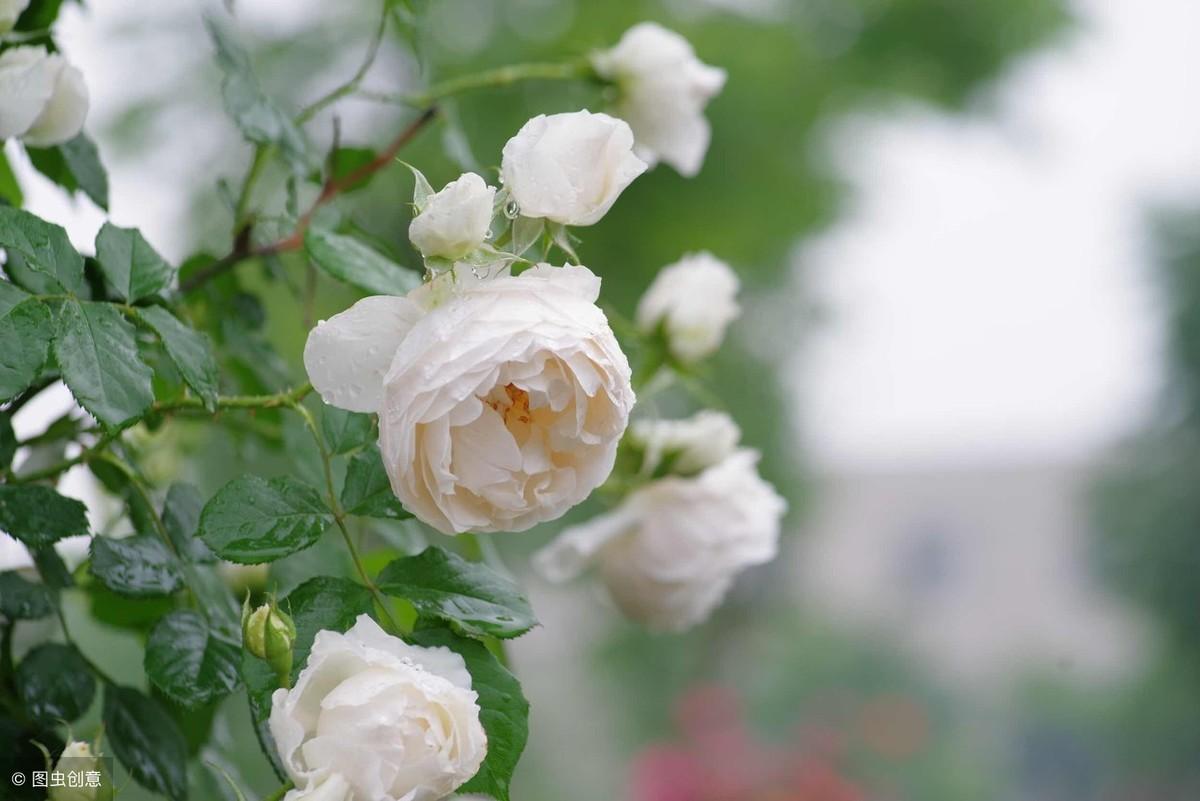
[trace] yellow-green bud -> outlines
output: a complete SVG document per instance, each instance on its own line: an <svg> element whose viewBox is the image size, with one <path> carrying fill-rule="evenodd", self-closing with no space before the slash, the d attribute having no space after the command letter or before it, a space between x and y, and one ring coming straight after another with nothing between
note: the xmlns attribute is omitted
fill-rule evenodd
<svg viewBox="0 0 1200 801"><path fill-rule="evenodd" d="M243 606L242 623L243 643L246 650L271 665L283 686L288 686L292 662L292 652L296 637L296 628L291 618L276 606L273 599L252 610L247 596Z"/></svg>
<svg viewBox="0 0 1200 801"><path fill-rule="evenodd" d="M65 748L53 771L67 776L73 774L71 783L83 786L54 786L50 788L48 798L52 801L111 801L113 794L113 784L103 765L88 743L79 741L71 741Z"/></svg>

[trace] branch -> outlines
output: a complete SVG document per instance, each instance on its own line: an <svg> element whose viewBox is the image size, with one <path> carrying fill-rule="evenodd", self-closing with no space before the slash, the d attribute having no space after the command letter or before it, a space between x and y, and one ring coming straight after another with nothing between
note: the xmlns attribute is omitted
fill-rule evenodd
<svg viewBox="0 0 1200 801"><path fill-rule="evenodd" d="M109 430L92 445L73 457L28 474L18 475L9 474L8 479L16 483L30 483L56 477L72 467L89 462L101 456L109 446L126 430L140 421L144 415L122 426ZM218 397L216 406L217 411L234 409L249 410L291 407L298 403L312 391L312 384L306 383L293 389L269 395L231 396ZM209 412L200 398L189 396L170 401L154 403L146 413L170 414L171 412L187 410Z"/></svg>
<svg viewBox="0 0 1200 801"><path fill-rule="evenodd" d="M243 261L254 258L260 258L298 250L303 246L304 237L316 212L343 192L391 164L402 149L437 115L436 107L430 106L418 117L402 130L398 136L371 161L339 179L332 175L327 179L314 203L299 219L291 235L272 243L256 247L250 243L251 226L242 227L236 238L233 250L226 256L194 274L180 284L180 291L186 293L193 291L209 281L225 273Z"/></svg>

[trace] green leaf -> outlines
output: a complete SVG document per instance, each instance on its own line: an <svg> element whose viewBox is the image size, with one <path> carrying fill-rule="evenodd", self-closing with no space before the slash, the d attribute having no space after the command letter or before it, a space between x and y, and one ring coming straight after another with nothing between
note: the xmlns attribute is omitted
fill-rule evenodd
<svg viewBox="0 0 1200 801"><path fill-rule="evenodd" d="M294 173L304 175L316 168L316 162L310 144L300 127L263 91L254 73L250 56L229 31L214 19L206 18L206 25L216 47L217 62L224 75L222 90L225 107L247 140L259 144L276 145Z"/></svg>
<svg viewBox="0 0 1200 801"><path fill-rule="evenodd" d="M11 422L9 414L5 412L0 412L0 472L7 470L11 464L17 448L17 440Z"/></svg>
<svg viewBox="0 0 1200 801"><path fill-rule="evenodd" d="M30 550L39 574L44 584L52 590L59 590L73 586L74 582L72 574L61 557L53 546L46 546Z"/></svg>
<svg viewBox="0 0 1200 801"><path fill-rule="evenodd" d="M126 768L137 782L147 788L177 801L183 801L187 794L186 771L187 749L186 742L177 725L159 703L132 688L107 685L105 689L103 716L105 739L118 759Z"/></svg>
<svg viewBox="0 0 1200 801"><path fill-rule="evenodd" d="M393 492L384 468L378 447L372 444L350 458L340 498L341 504L347 513L359 516L394 519L408 519L413 517L402 505Z"/></svg>
<svg viewBox="0 0 1200 801"><path fill-rule="evenodd" d="M305 235L305 246L308 256L316 266L334 278L374 294L402 295L418 286L421 282L420 275L397 264L353 237L339 235L328 231L310 229Z"/></svg>
<svg viewBox="0 0 1200 801"><path fill-rule="evenodd" d="M0 281L0 401L10 398L25 390L40 374L46 361L53 329L51 315L45 304L8 282Z"/></svg>
<svg viewBox="0 0 1200 801"><path fill-rule="evenodd" d="M52 278L65 292L75 292L80 290L83 284L83 259L71 244L65 230L60 226L49 223L27 212L7 206L0 206L0 246L20 254L25 260L28 267Z"/></svg>
<svg viewBox="0 0 1200 801"><path fill-rule="evenodd" d="M74 647L55 643L46 643L36 647L25 656L17 670L16 678L19 694L25 707L33 718L48 722L76 720L87 711L94 697L96 686L90 667Z"/></svg>
<svg viewBox="0 0 1200 801"><path fill-rule="evenodd" d="M255 475L247 475L230 482L217 492L204 508L200 520L200 536L217 555L224 559L243 564L254 564L271 561L311 546L333 521L333 515L325 505L316 490L289 477L279 477L269 481Z"/></svg>
<svg viewBox="0 0 1200 801"><path fill-rule="evenodd" d="M343 632L352 626L359 615L369 613L372 606L371 594L365 587L348 580L326 576L318 576L303 583L281 600L279 605L293 618L297 632L293 650L292 684L306 664L317 632L324 630ZM247 687L252 713L256 721L264 752L277 770L281 770L276 752L265 724L270 712L272 694L277 687L274 671L262 660L245 652L242 663L242 675Z"/></svg>
<svg viewBox="0 0 1200 801"><path fill-rule="evenodd" d="M108 210L108 178L95 145L83 132L71 140L51 148L25 148L34 167L46 177L69 192L82 191L100 208Z"/></svg>
<svg viewBox="0 0 1200 801"><path fill-rule="evenodd" d="M477 637L490 636L509 638L522 635L537 624L531 608L516 584L481 564L467 561L438 547L428 547L419 554L394 560L378 575L377 586L386 594L405 599L412 603L419 615L444 621L463 633Z"/></svg>
<svg viewBox="0 0 1200 801"><path fill-rule="evenodd" d="M54 344L54 351L65 382L81 405L102 423L116 427L140 417L153 403L152 372L139 358L135 330L112 304L70 300L61 308Z"/></svg>
<svg viewBox="0 0 1200 801"><path fill-rule="evenodd" d="M341 147L334 151L329 159L329 174L325 178L339 181L343 181L360 169L365 167L377 158L375 152L369 148ZM374 177L374 173L369 173L351 184L342 187L341 192L349 192L364 187ZM313 173L309 178L315 183L322 183L323 179L320 173Z"/></svg>
<svg viewBox="0 0 1200 801"><path fill-rule="evenodd" d="M0 485L0 528L33 549L51 545L61 539L69 536L86 535L88 531L86 508L81 502L62 496L50 487L39 485Z"/></svg>
<svg viewBox="0 0 1200 801"><path fill-rule="evenodd" d="M215 410L218 396L218 380L217 367L210 342L206 335L185 325L164 308L154 306L138 308L137 313L139 318L158 335L168 355L184 379L203 401L208 409Z"/></svg>
<svg viewBox="0 0 1200 801"><path fill-rule="evenodd" d="M188 610L178 610L160 620L151 633L146 646L144 665L146 673L151 682L174 701L191 708L210 703L234 691L240 683L239 667L241 659L241 644L222 637L211 630L206 619L196 612Z"/></svg>
<svg viewBox="0 0 1200 801"><path fill-rule="evenodd" d="M200 515L204 505L203 497L198 489L193 485L177 481L169 487L162 511L162 520L165 528L177 551L185 560L204 563L214 561L215 557L211 551L197 535Z"/></svg>
<svg viewBox="0 0 1200 801"><path fill-rule="evenodd" d="M346 411L332 406L325 406L322 416L321 425L326 446L333 454L342 454L365 445L371 441L373 432L373 421L371 415Z"/></svg>
<svg viewBox="0 0 1200 801"><path fill-rule="evenodd" d="M10 620L25 620L40 619L53 613L53 598L49 589L45 585L31 582L22 577L18 572L0 572L0 614Z"/></svg>
<svg viewBox="0 0 1200 801"><path fill-rule="evenodd" d="M488 745L486 758L477 774L456 791L461 794L483 793L501 801L508 801L511 778L527 741L529 704L523 695L519 681L496 660L482 643L458 636L444 627L417 630L410 636L414 642L425 647L447 646L462 656L472 677L472 689L479 694L480 718L487 735Z"/></svg>
<svg viewBox="0 0 1200 801"><path fill-rule="evenodd" d="M0 197L10 205L16 207L21 207L23 200L23 193L7 158L4 153L0 151Z"/></svg>
<svg viewBox="0 0 1200 801"><path fill-rule="evenodd" d="M91 541L91 573L113 592L132 597L142 597L171 594L181 588L183 581L175 555L171 553L161 540L152 535L144 534L121 539L97 536Z"/></svg>
<svg viewBox="0 0 1200 801"><path fill-rule="evenodd" d="M106 283L119 298L131 303L156 294L170 286L176 270L160 256L137 229L121 228L106 222L98 232L95 242L96 256Z"/></svg>

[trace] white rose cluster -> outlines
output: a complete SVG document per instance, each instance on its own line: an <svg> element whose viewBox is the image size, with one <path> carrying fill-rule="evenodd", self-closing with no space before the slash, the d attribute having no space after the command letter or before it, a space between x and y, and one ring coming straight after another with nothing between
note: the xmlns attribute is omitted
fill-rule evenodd
<svg viewBox="0 0 1200 801"><path fill-rule="evenodd" d="M677 436L681 429L680 423L664 423L666 433L641 432L649 440L673 439L681 452L691 454L701 472L691 476L671 475L648 483L631 493L615 510L567 530L534 557L534 565L549 581L569 581L594 564L616 605L628 617L654 630L681 631L704 620L725 596L738 573L750 566L764 563L774 558L786 503L756 471L757 452L747 449L712 448L707 457L717 460L705 465L700 455L708 445L701 441L713 428L737 428L727 419L716 423L711 417L686 424L692 435L690 443Z"/></svg>
<svg viewBox="0 0 1200 801"><path fill-rule="evenodd" d="M737 276L727 264L706 252L688 255L661 270L642 297L637 308L636 321L643 333L652 334L660 327L666 337L668 350L682 363L694 363L714 353L721 344L728 326L741 312L736 300L739 284Z"/></svg>
<svg viewBox="0 0 1200 801"><path fill-rule="evenodd" d="M22 46L8 49L0 53L0 139L19 138L30 146L43 147L64 143L79 135L88 112L89 97L82 73L57 53L49 53L43 46Z"/></svg>
<svg viewBox="0 0 1200 801"><path fill-rule="evenodd" d="M538 265L518 275L477 276L469 269L456 269L402 297L369 297L312 330L303 356L310 379L327 403L354 411L379 413L381 451L393 490L408 510L442 533L519 531L562 515L607 478L634 402L629 365L602 311L595 305L601 281L587 267Z"/></svg>
<svg viewBox="0 0 1200 801"><path fill-rule="evenodd" d="M661 159L685 176L691 177L699 172L710 142L711 130L703 112L706 104L722 90L727 78L725 70L701 63L687 39L653 22L643 22L629 29L614 48L593 54L592 62L597 74L617 84L618 99L614 113L629 123L636 141L636 153L651 166Z"/></svg>
<svg viewBox="0 0 1200 801"><path fill-rule="evenodd" d="M487 737L480 720L478 697L463 658L445 647L429 648L411 645L383 631L371 618L363 614L347 632L319 631L306 664L292 689L276 689L268 725L285 768L296 787L287 794L284 801L438 801L465 783L479 770L487 751Z"/></svg>

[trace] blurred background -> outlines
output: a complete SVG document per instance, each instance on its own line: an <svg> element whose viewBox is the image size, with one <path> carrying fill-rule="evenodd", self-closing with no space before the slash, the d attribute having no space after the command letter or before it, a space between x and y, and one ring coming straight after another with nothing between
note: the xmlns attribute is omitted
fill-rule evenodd
<svg viewBox="0 0 1200 801"><path fill-rule="evenodd" d="M652 18L686 35L704 61L729 70L728 87L709 107L714 141L700 177L686 181L662 166L635 182L600 225L582 231L581 259L605 279L606 300L628 315L656 270L688 251L708 249L739 269L745 312L706 383L764 454L763 472L791 502L781 557L742 579L723 609L687 635L650 636L625 623L591 583L551 588L527 571L527 555L561 526L500 540L505 560L527 585L543 626L515 643L514 664L532 704L531 737L513 793L521 801L1089 801L1170 801L1200 798L1200 94L1200 6L1192 0L612 0L436 0L413 40L391 35L364 85L388 93L503 63L565 59L614 42L631 23ZM113 222L138 228L171 260L228 251L230 218L222 182L239 183L251 153L220 109L219 78L201 21L218 3L93 0L64 7L58 41L86 74L93 101L88 127L111 174ZM286 107L296 109L353 74L379 15L375 0L235 0L233 24L255 52L260 77ZM247 267L208 319L233 355L224 367L238 391L269 391L304 379L298 356L311 321L296 312L296 270L285 262ZM594 87L538 83L461 96L405 156L439 186L467 167L492 175L502 144L531 114L600 106ZM277 442L180 424L146 436L141 449L160 478L183 474L210 493L243 469L306 468L286 425ZM412 177L397 167L351 198L345 214L361 233L415 264L405 242ZM243 700L211 711L214 738L203 754L261 793L275 785L249 736ZM312 138L328 143L336 114L343 143L368 147L389 141L410 111L349 99L312 121ZM30 210L61 223L86 251L104 215L41 178L10 150ZM15 418L19 438L35 436L71 406L68 394L51 389ZM97 660L140 677L138 622L105 599L108 624L128 630L127 647ZM70 473L62 491L87 499L99 527L112 509L84 474ZM315 313L326 317L354 301L347 287L320 283ZM79 599L77 639L112 633L84 620L95 599ZM272 569L282 590L305 569L295 556ZM692 408L687 396L663 396L653 411L670 416ZM420 531L380 532L401 551L423 535ZM227 792L197 775L199 799Z"/></svg>

